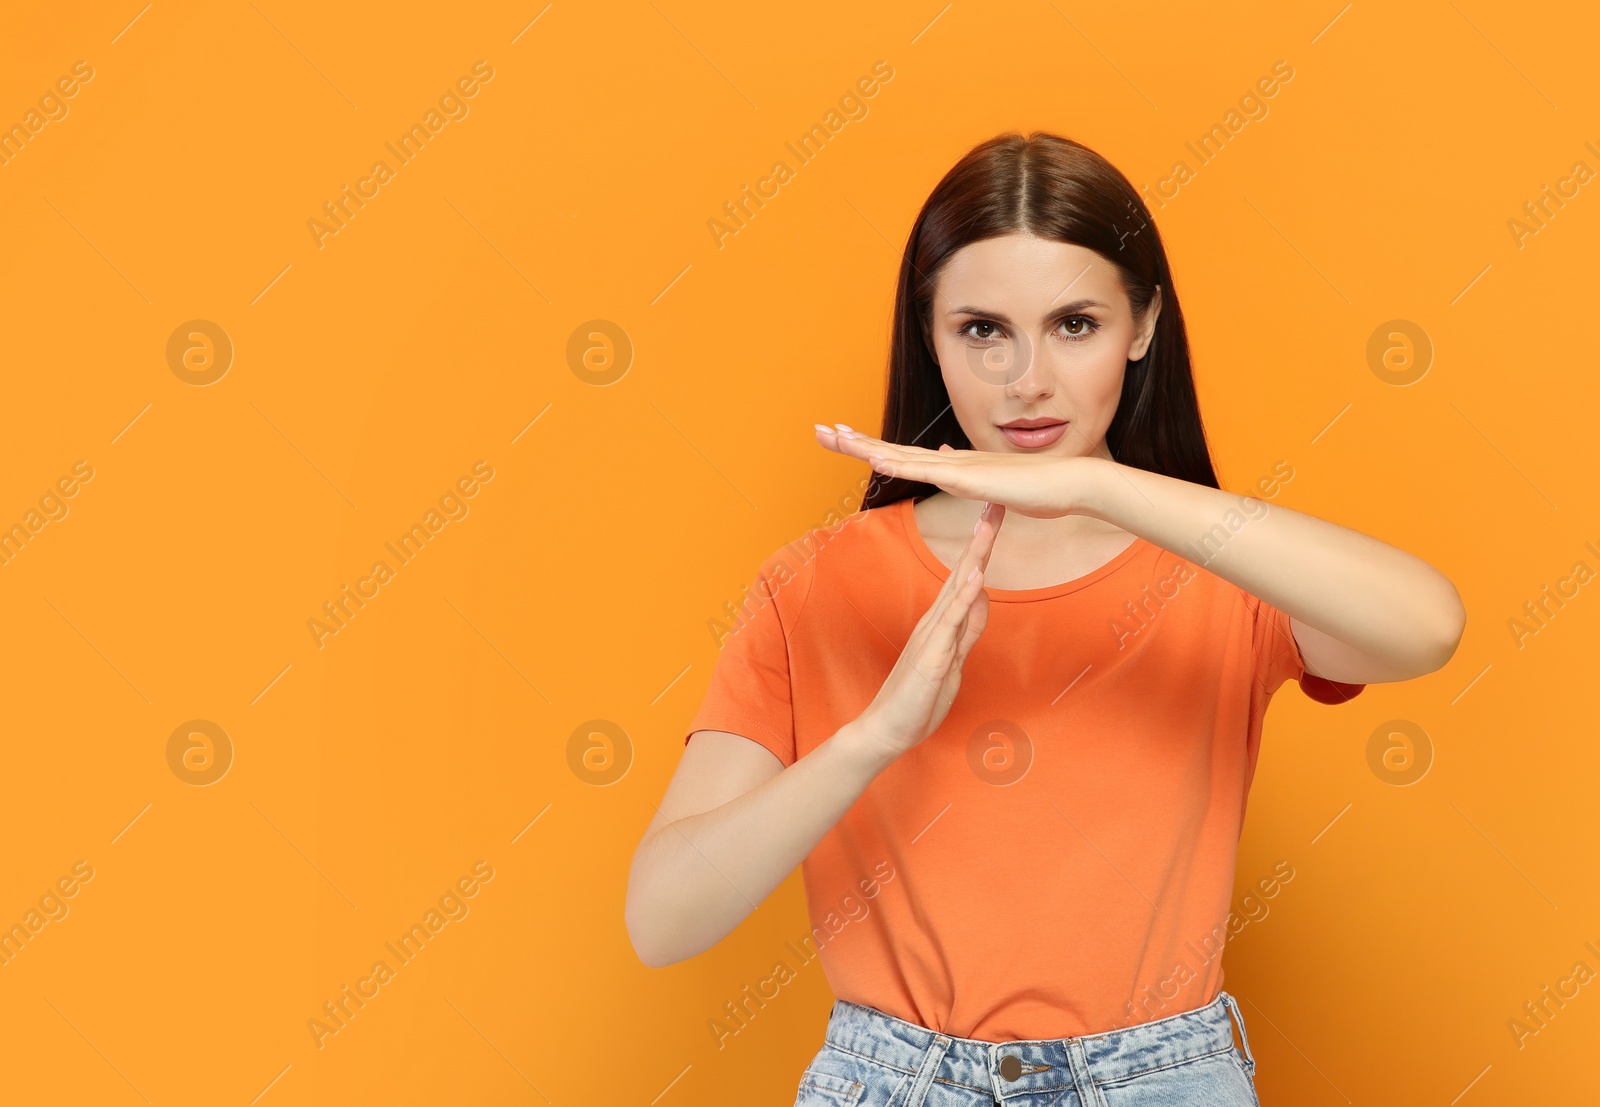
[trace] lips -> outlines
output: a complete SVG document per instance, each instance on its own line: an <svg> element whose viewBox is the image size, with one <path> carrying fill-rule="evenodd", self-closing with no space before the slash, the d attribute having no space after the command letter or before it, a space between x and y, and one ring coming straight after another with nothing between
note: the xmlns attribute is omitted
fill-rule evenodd
<svg viewBox="0 0 1600 1107"><path fill-rule="evenodd" d="M1066 422L1041 419L1016 420L1000 427L1001 432L1012 445L1026 449L1041 449L1054 443L1062 437L1068 425Z"/></svg>

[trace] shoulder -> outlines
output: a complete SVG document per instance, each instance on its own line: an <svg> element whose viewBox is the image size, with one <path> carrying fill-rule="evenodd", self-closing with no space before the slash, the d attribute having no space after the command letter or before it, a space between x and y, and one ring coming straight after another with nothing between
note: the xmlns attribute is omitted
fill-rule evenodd
<svg viewBox="0 0 1600 1107"><path fill-rule="evenodd" d="M884 552L898 539L896 512L903 508L897 503L846 513L829 513L821 524L807 530L766 555L760 563L758 578L769 596L778 601L782 613L790 621L797 619L819 576L828 580L849 579L871 564L881 565Z"/></svg>
<svg viewBox="0 0 1600 1107"><path fill-rule="evenodd" d="M1213 598L1218 608L1253 621L1261 616L1263 601L1245 589L1212 571L1207 564L1208 558L1192 556L1195 551L1185 549L1177 552L1153 544L1153 563L1155 576L1169 580L1191 594L1203 594Z"/></svg>

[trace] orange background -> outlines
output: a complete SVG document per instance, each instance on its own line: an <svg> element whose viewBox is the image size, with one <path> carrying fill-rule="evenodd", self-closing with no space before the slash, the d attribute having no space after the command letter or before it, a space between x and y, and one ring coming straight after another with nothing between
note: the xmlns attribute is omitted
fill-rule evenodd
<svg viewBox="0 0 1600 1107"><path fill-rule="evenodd" d="M807 930L799 873L714 951L662 971L638 963L622 926L626 871L716 660L714 625L769 551L823 521L866 471L814 444L813 421L878 427L896 255L927 191L968 147L1004 130L1050 129L1088 143L1144 187L1186 160L1195 174L1156 214L1190 324L1203 410L1225 487L1243 491L1283 460L1295 471L1277 501L1377 536L1439 565L1465 595L1470 627L1447 669L1330 710L1286 686L1271 714L1239 863L1240 932L1226 954L1269 1104L1568 1102L1593 1079L1600 985L1591 980L1519 1047L1508 1022L1581 962L1600 971L1593 790L1600 763L1590 691L1600 606L1591 583L1520 647L1509 622L1581 561L1600 569L1591 336L1600 185L1592 180L1520 247L1507 222L1580 161L1600 170L1595 15L1585 4L1244 5L924 4L331 5L272 0L220 5L128 4L8 9L0 39L0 123L20 122L79 60L95 73L0 171L6 371L0 525L22 524L80 460L94 472L0 570L7 690L0 926L63 908L0 967L0 1100L80 1103L790 1103L832 998L813 966L720 1048L709 1024ZM306 225L481 59L495 75L338 233L317 240ZM719 245L707 225L882 60L895 75L739 233ZM337 634L315 641L312 620L482 460L494 473ZM342 1029L317 1041L307 1026L482 861L495 873ZM190 384L168 363L168 341L194 319L228 336L234 357L214 384ZM1187 149L1281 60L1296 74L1208 165ZM1379 378L1367 345L1393 319L1428 336L1430 369L1404 387ZM1429 736L1423 777L1402 787L1368 751L1401 720ZM590 384L568 346L608 329L632 349L620 380ZM190 782L221 749L180 758L194 719L214 724L233 747L225 776ZM1246 897L1283 860L1297 873L1269 902ZM602 725L623 737L588 762L571 751ZM64 901L46 899L80 861L95 874ZM996 957L1027 957L998 911Z"/></svg>

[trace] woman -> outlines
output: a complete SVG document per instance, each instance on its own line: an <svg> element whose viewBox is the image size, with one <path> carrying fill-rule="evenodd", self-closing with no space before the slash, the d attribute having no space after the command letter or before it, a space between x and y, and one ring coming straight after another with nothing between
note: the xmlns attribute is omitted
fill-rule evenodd
<svg viewBox="0 0 1600 1107"><path fill-rule="evenodd" d="M788 945L762 995L818 956L836 996L823 1045L803 1075L797 1104L979 1107L1008 1100L1061 1105L1255 1104L1254 1063L1236 1000L1220 987L1238 840L1268 699L1290 677L1318 702L1342 704L1370 683L1406 680L1442 668L1458 645L1466 614L1452 582L1422 560L1361 533L1268 502L1294 471L1283 462L1245 497L1220 490L1202 430L1181 311L1159 235L1132 185L1100 156L1067 138L1002 135L970 151L935 188L912 230L899 278L882 437L817 424L820 445L869 463L877 476L860 510L765 559L746 619L726 641L678 769L633 861L626 913L630 938L646 964L670 965L715 945L803 861L812 934Z"/></svg>

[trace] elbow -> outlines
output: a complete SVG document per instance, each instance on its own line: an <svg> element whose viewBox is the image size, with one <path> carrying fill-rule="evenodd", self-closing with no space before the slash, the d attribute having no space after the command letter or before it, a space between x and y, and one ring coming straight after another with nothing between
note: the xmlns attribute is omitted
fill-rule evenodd
<svg viewBox="0 0 1600 1107"><path fill-rule="evenodd" d="M673 952L663 940L661 935L651 932L649 927L630 917L625 912L625 923L630 943L639 961L647 967L655 969L666 968L688 958Z"/></svg>
<svg viewBox="0 0 1600 1107"><path fill-rule="evenodd" d="M624 923L631 947L641 963L650 968L663 968L675 962L666 956L648 927L635 917L636 913L632 909L631 889L628 904L624 912Z"/></svg>
<svg viewBox="0 0 1600 1107"><path fill-rule="evenodd" d="M1466 623L1466 611L1459 595L1446 579L1443 597L1423 611L1412 612L1408 617L1415 633L1408 635L1403 646L1397 641L1383 668L1383 676L1359 683L1393 682L1412 680L1440 671L1453 659L1463 637Z"/></svg>
<svg viewBox="0 0 1600 1107"><path fill-rule="evenodd" d="M716 942L699 931L697 912L680 918L671 904L637 899L630 888L624 912L624 923L632 949L642 964L652 969L662 969L687 961L709 949Z"/></svg>
<svg viewBox="0 0 1600 1107"><path fill-rule="evenodd" d="M636 934L630 924L629 929L630 942L635 953L641 963L647 967L654 969L664 968L674 963L671 959L664 956L646 941L642 941L640 935Z"/></svg>
<svg viewBox="0 0 1600 1107"><path fill-rule="evenodd" d="M649 924L650 912L639 906L639 892L636 885L639 875L635 865L635 871L631 873L625 895L624 916L624 925L631 947L641 963L650 968L661 968L673 963L660 947L659 936L653 932Z"/></svg>
<svg viewBox="0 0 1600 1107"><path fill-rule="evenodd" d="M625 895L624 924L631 947L641 963L650 968L664 968L686 959L679 951L672 948L673 942L661 924L668 912L659 904L651 905L640 884L646 882L646 875L640 872L636 861L634 870L630 875Z"/></svg>
<svg viewBox="0 0 1600 1107"><path fill-rule="evenodd" d="M1458 590L1451 584L1445 623L1445 643L1442 653L1441 667L1453 657L1464 635L1467 619L1466 608Z"/></svg>
<svg viewBox="0 0 1600 1107"><path fill-rule="evenodd" d="M1447 591L1435 620L1436 632L1431 638L1435 644L1429 653L1427 666L1422 673L1431 673L1443 668L1452 660L1464 635L1467 618L1465 606L1457 589L1446 579L1445 584Z"/></svg>

